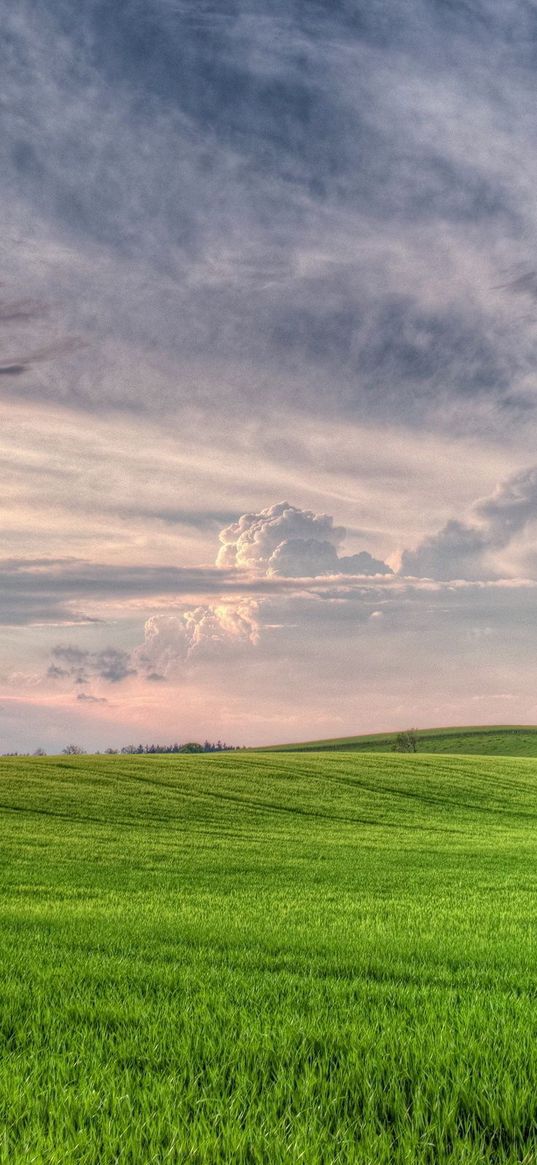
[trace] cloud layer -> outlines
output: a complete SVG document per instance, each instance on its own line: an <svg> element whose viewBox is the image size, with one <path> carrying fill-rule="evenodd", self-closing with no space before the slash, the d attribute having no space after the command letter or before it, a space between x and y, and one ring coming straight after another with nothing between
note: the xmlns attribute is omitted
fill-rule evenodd
<svg viewBox="0 0 537 1165"><path fill-rule="evenodd" d="M271 658L272 644L288 643L288 651L308 651L329 637L330 653L357 635L369 639L368 624L375 627L380 646L387 636L415 634L418 619L441 632L442 622L449 626L452 637L473 620L470 639L486 642L508 621L524 612L537 584L537 557L533 556L534 573L517 578L514 563L501 575L498 554L506 555L537 518L536 470L531 468L500 484L490 496L472 506L467 521L452 518L439 532L428 536L415 550L404 550L397 574L365 551L350 555L340 553L347 532L329 517L282 502L242 517L221 531L216 574L209 568L191 572L133 573L114 577L123 599L145 593L145 602L151 602L152 583L160 602L179 604L179 609L153 614L145 621L144 640L129 651L108 645L92 651L69 643L53 646L48 673L49 680L73 687L130 683L135 676L140 683L176 682L190 674L236 665L240 655L246 667L253 648L264 659ZM103 568L86 572L85 581L92 599L110 600L108 575ZM221 583L221 599L187 607L176 588L181 581L186 588L213 591ZM68 562L65 573L80 582L79 567Z"/></svg>
<svg viewBox="0 0 537 1165"><path fill-rule="evenodd" d="M536 352L533 251L537 232L535 205L535 127L529 114L533 91L532 20L525 0L508 0L501 11L494 0L445 7L407 0L394 23L382 2L357 16L355 6L243 0L208 8L190 0L172 6L163 0L108 6L89 0L75 20L67 0L38 5L16 0L7 14L0 66L4 127L0 175L0 200L12 247L5 272L3 385L28 399L53 398L98 412L114 406L159 415L195 404L236 419L294 402L305 415L398 419L414 425L517 427L536 407L532 374Z"/></svg>

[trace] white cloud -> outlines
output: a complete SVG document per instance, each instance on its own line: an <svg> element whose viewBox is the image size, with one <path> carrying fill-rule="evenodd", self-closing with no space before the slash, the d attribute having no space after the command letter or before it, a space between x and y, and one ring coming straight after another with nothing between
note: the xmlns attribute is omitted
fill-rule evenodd
<svg viewBox="0 0 537 1165"><path fill-rule="evenodd" d="M215 659L223 652L255 645L259 637L258 605L255 600L243 599L235 604L204 605L177 614L153 615L146 621L144 631L144 643L133 652L133 661L149 679L167 678L175 673L178 667L196 659Z"/></svg>
<svg viewBox="0 0 537 1165"><path fill-rule="evenodd" d="M332 517L326 514L319 514L282 502L255 513L246 513L220 533L221 548L217 557L217 566L243 568L258 575L277 576L288 578L311 578L324 575L349 574L390 574L391 570L385 563L373 558L366 550L354 555L339 555L338 551L345 537L345 527L335 526Z"/></svg>

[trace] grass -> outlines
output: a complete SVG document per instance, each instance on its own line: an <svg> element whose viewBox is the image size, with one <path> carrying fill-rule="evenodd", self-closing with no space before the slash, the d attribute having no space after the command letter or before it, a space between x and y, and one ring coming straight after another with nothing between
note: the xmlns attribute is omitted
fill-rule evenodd
<svg viewBox="0 0 537 1165"><path fill-rule="evenodd" d="M219 757L3 758L0 768L1 859L0 1028L0 1165L136 1165L194 1163L198 1165L424 1165L537 1162L537 761L517 759L352 754L304 755L233 753Z"/></svg>
<svg viewBox="0 0 537 1165"><path fill-rule="evenodd" d="M529 726L466 726L460 727L423 729L418 731L418 751L423 753L537 757L537 727ZM391 752L397 736L395 732L268 746L260 751L338 751Z"/></svg>

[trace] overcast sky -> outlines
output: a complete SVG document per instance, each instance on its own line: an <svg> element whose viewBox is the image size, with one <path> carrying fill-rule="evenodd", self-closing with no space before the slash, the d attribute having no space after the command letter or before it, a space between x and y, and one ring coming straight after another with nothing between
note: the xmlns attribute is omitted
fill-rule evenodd
<svg viewBox="0 0 537 1165"><path fill-rule="evenodd" d="M537 124L535 113L537 10L531 0L367 0L85 0L13 0L4 14L0 54L0 453L3 495L0 576L0 750L113 745L224 736L234 744L295 740L418 725L537 722Z"/></svg>

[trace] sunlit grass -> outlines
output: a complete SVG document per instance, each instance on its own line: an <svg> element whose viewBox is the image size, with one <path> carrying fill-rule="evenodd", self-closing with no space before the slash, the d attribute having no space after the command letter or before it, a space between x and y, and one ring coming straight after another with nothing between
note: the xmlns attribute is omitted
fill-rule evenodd
<svg viewBox="0 0 537 1165"><path fill-rule="evenodd" d="M0 972L0 1165L103 1165L158 1162L383 1165L537 1161L537 761L335 754L324 756L244 754L202 757L12 759L1 761L2 865Z"/></svg>

